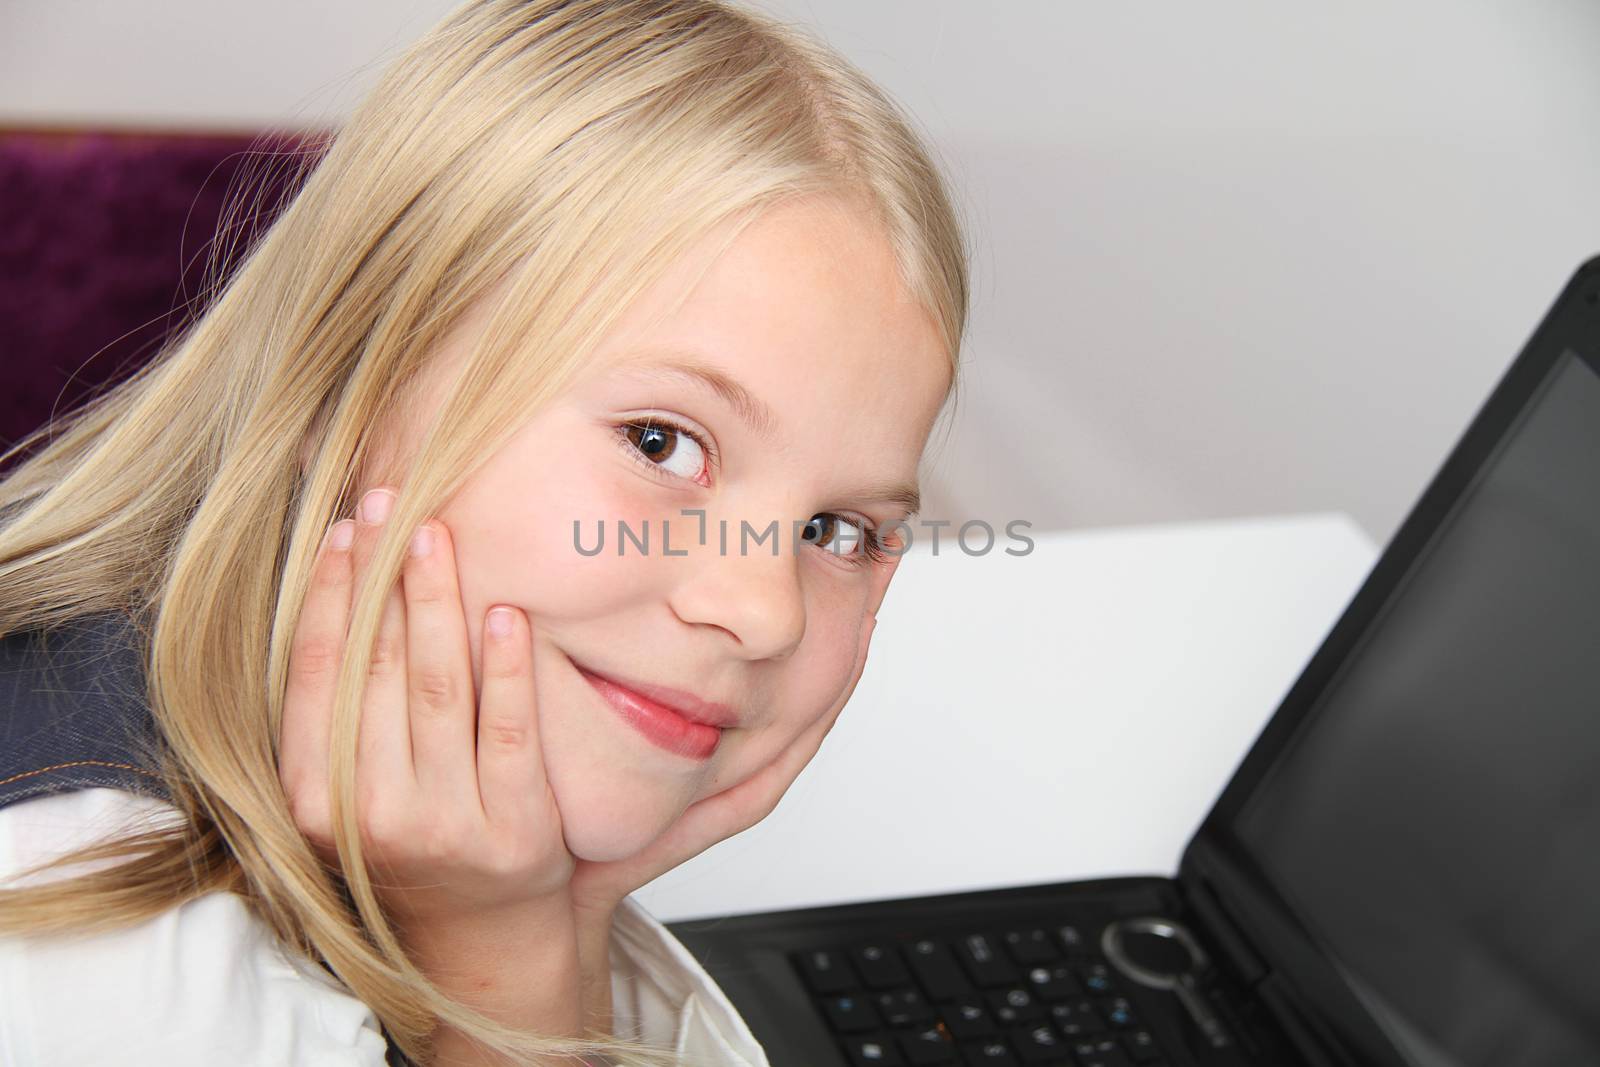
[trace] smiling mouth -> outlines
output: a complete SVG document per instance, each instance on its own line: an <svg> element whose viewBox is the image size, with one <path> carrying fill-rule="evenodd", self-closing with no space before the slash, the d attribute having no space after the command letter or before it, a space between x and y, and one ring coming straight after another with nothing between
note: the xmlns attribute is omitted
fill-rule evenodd
<svg viewBox="0 0 1600 1067"><path fill-rule="evenodd" d="M586 669L575 661L571 661L578 672L601 697L610 708L655 746L676 755L700 762L710 758L717 749L723 732L721 728L690 720L673 708Z"/></svg>
<svg viewBox="0 0 1600 1067"><path fill-rule="evenodd" d="M705 700L685 690L649 683L594 669L586 664L572 660L575 667L587 676L599 679L692 722L719 728L735 727L741 725L741 715L728 704Z"/></svg>

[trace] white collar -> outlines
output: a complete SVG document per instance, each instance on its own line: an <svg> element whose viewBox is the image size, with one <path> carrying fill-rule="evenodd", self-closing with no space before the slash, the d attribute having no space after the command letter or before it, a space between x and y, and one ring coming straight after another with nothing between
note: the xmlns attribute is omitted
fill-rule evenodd
<svg viewBox="0 0 1600 1067"><path fill-rule="evenodd" d="M703 1067L770 1067L769 1060L747 1025L724 992L689 950L631 896L625 898L614 913L611 946L614 1033L659 1045L670 1044L676 1053Z"/></svg>

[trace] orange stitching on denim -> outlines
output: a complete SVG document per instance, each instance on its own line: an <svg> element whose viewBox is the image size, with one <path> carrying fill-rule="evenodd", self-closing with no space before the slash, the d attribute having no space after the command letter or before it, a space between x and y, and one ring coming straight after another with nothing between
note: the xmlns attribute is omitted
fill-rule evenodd
<svg viewBox="0 0 1600 1067"><path fill-rule="evenodd" d="M144 769L127 764L96 760L80 760L53 765L14 775L0 781L0 787L25 778L57 770L80 766L100 766L134 771L151 778L160 779L159 775Z"/></svg>

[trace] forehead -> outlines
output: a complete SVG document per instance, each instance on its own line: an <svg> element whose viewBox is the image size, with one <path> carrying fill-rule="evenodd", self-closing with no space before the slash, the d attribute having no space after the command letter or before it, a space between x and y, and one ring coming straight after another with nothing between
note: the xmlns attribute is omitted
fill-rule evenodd
<svg viewBox="0 0 1600 1067"><path fill-rule="evenodd" d="M918 450L949 388L950 366L932 316L905 291L886 233L862 211L830 197L774 205L752 220L729 242L726 226L705 236L626 308L597 350L593 371L608 377L662 374L665 364L694 366L731 381L738 389L719 389L733 405L747 408L772 435L783 436L805 429L789 424L795 415L837 423L827 415L872 414L874 426L899 425L917 440Z"/></svg>

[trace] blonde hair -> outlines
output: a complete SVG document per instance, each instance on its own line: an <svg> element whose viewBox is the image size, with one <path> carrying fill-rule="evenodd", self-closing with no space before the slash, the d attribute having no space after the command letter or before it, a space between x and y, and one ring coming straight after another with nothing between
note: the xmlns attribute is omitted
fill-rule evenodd
<svg viewBox="0 0 1600 1067"><path fill-rule="evenodd" d="M0 934L110 929L142 920L210 890L238 892L287 944L324 965L373 1010L396 1045L423 1063L433 1028L442 1022L509 1056L609 1055L621 1063L678 1063L669 1052L622 1039L537 1037L499 1024L445 997L407 958L381 911L361 858L352 779L360 695L386 592L397 578L407 532L430 514L581 364L622 308L698 238L726 219L745 224L762 208L799 195L837 195L865 206L892 246L904 285L937 327L955 377L968 304L968 249L943 179L911 122L858 70L801 30L720 0L474 0L457 7L390 66L203 314L186 324L135 376L12 447L7 457L43 444L0 484L0 633L54 626L95 611L122 612L140 622L150 707L164 742L163 779L185 820L63 857L60 864L113 856L123 862L93 873L0 893ZM354 603L334 725L331 786L343 873L326 869L294 825L275 767L288 652L320 537L350 500L380 415L401 399L429 349L473 301L504 281L509 286L418 450Z"/></svg>

